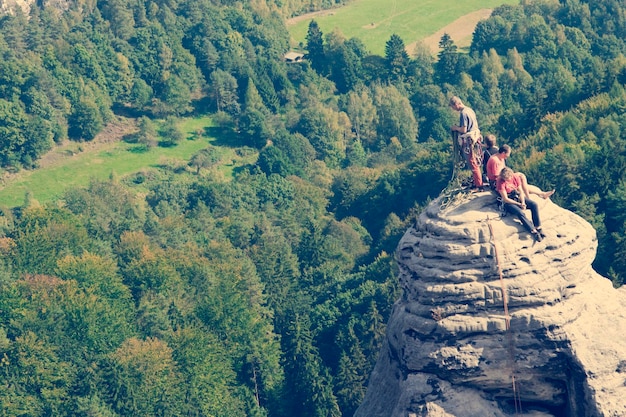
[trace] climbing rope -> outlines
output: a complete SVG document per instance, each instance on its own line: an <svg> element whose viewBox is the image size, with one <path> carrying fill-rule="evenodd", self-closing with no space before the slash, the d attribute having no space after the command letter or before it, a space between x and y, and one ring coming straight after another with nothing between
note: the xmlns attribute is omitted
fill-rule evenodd
<svg viewBox="0 0 626 417"><path fill-rule="evenodd" d="M506 286L504 282L502 270L494 231L489 217L487 217L487 222L489 229L492 243L494 250L501 288L505 318L505 325L507 337L509 357L509 366L511 371L512 387L515 410L515 416L520 416L522 412L521 397L519 393L515 376L516 372L513 336L510 327L510 320L506 290Z"/></svg>
<svg viewBox="0 0 626 417"><path fill-rule="evenodd" d="M468 194L468 185L472 178L468 175L462 175L462 173L469 174L465 169L466 161L466 155L470 152L474 155L479 165L482 165L483 155L481 142L474 143L471 149L464 149L459 145L458 138L458 132L452 132L452 141L453 145L452 150L453 168L451 177L447 185L441 193L441 209L446 209L452 202L460 202L465 199L469 199Z"/></svg>

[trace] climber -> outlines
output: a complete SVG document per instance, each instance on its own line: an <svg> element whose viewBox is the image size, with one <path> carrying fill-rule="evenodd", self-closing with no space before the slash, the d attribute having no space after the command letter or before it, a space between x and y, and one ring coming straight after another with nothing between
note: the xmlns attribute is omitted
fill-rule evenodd
<svg viewBox="0 0 626 417"><path fill-rule="evenodd" d="M484 144L485 149L483 151L483 183L489 183L489 180L487 176L487 163L491 156L498 153L499 149L497 145L497 141L496 136L492 134L489 134L484 137Z"/></svg>
<svg viewBox="0 0 626 417"><path fill-rule="evenodd" d="M505 145L500 146L497 153L491 156L487 162L486 169L487 176L491 188L495 191L496 183L499 175L504 167L506 167L506 160L511 154L511 150L510 146L505 144ZM548 191L543 191L537 186L528 184L526 175L520 172L518 172L523 184L522 185L527 194L534 194L544 199L547 199L555 193L555 189Z"/></svg>
<svg viewBox="0 0 626 417"><path fill-rule="evenodd" d="M537 203L531 200L527 191L523 190L521 175L513 172L510 168L504 166L499 175L497 181L496 189L499 194L506 211L517 216L522 223L526 230L530 232L535 241L540 242L545 236L542 231L538 207ZM527 208L531 210L532 223L527 217L524 212Z"/></svg>
<svg viewBox="0 0 626 417"><path fill-rule="evenodd" d="M451 131L458 134L458 142L472 172L473 182L472 190L482 190L483 184L480 168L482 155L476 148L482 143L482 136L480 132L475 112L469 107L465 106L459 97L453 96L449 102L449 106L454 110L460 112L459 125L455 125L451 126Z"/></svg>
<svg viewBox="0 0 626 417"><path fill-rule="evenodd" d="M487 177L490 183L491 188L495 190L495 187L498 176L502 170L506 165L506 160L511 155L511 150L510 146L505 144L499 147L498 152L490 157L486 164L486 171Z"/></svg>

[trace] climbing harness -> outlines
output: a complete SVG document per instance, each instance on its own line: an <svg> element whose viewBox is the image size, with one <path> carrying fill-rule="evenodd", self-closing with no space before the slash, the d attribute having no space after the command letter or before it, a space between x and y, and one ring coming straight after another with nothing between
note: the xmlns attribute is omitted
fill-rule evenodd
<svg viewBox="0 0 626 417"><path fill-rule="evenodd" d="M520 393L517 386L517 382L515 377L517 370L516 371L513 336L510 327L510 320L507 297L506 286L504 282L502 270L494 231L489 217L487 217L487 222L495 255L496 263L499 275L505 318L505 325L507 337L509 356L509 366L511 371L512 387L515 410L515 416L521 416L522 410Z"/></svg>

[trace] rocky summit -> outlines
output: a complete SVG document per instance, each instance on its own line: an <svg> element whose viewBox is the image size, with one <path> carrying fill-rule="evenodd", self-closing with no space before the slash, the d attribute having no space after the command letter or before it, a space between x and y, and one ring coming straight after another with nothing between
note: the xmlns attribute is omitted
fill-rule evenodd
<svg viewBox="0 0 626 417"><path fill-rule="evenodd" d="M594 271L591 265L596 253L597 239L593 227L580 217L548 200L532 198L539 204L545 239L536 243L513 215L500 216L491 193L481 193L440 198L432 202L404 235L396 249L402 295L395 305L388 323L386 339L370 379L366 396L354 417L498 417L502 416L565 417L624 417L626 412L626 289L614 289L611 282Z"/></svg>
<svg viewBox="0 0 626 417"><path fill-rule="evenodd" d="M32 7L33 7L37 4L43 8L51 8L59 12L67 11L70 7L70 0L43 0L39 1L33 0L0 0L0 16L7 14L14 14L20 11L26 16L29 16Z"/></svg>

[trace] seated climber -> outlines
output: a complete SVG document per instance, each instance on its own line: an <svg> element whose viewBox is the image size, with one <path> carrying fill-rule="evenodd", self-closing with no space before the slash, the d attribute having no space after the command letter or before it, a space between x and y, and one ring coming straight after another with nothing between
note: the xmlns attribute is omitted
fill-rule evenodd
<svg viewBox="0 0 626 417"><path fill-rule="evenodd" d="M487 162L486 166L487 176L491 189L496 191L496 184L498 177L502 170L502 169L506 167L506 160L511 154L511 147L505 144L505 145L500 146L497 153L491 156ZM534 194L544 199L548 198L554 194L556 190L544 191L534 185L529 185L525 174L518 172L517 174L519 175L523 183L523 187L527 194Z"/></svg>
<svg viewBox="0 0 626 417"><path fill-rule="evenodd" d="M483 151L483 183L489 183L489 180L487 176L487 164L492 155L498 154L499 148L497 145L497 140L495 135L491 134L487 134L484 138L484 142L483 144L485 148Z"/></svg>
<svg viewBox="0 0 626 417"><path fill-rule="evenodd" d="M490 183L491 188L495 190L495 186L497 181L498 176L503 168L506 166L506 160L511 154L511 149L509 145L503 145L499 147L498 152L490 157L487 162L486 167L487 176Z"/></svg>
<svg viewBox="0 0 626 417"><path fill-rule="evenodd" d="M496 189L499 194L506 211L517 216L527 231L530 232L534 240L540 242L545 236L542 231L538 207L536 203L529 198L529 193L523 189L523 183L520 173L515 173L509 167L504 167L500 173L497 180ZM532 223L527 217L524 212L526 208L530 209L532 217Z"/></svg>

